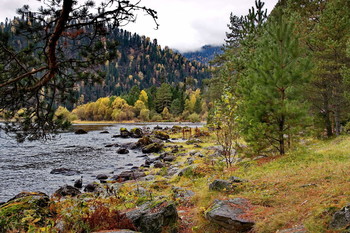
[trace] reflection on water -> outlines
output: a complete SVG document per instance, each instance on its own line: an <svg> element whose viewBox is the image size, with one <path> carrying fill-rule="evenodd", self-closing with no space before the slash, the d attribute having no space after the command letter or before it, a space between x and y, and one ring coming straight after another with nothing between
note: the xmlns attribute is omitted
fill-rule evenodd
<svg viewBox="0 0 350 233"><path fill-rule="evenodd" d="M125 170L129 169L133 166L139 166L144 163L144 158L140 156L142 152L138 150L130 150L130 154L120 155L116 153L117 147L104 147L107 145L116 143L120 144L137 141L137 139L130 139L112 138L112 134L119 134L119 129L122 127L129 129L136 127L149 127L152 129L157 125L164 127L172 127L173 123L156 123L148 124L140 123L138 124L93 124L73 125L74 130L79 129L83 129L90 132L87 134L77 135L73 132L69 132L60 134L57 140L42 142L26 142L19 144L13 140L8 138L0 131L0 202L5 201L22 191L40 191L51 194L61 186L65 184L73 184L75 179L79 179L82 174L84 183L95 181L96 175L103 173L111 176ZM50 174L51 169L62 167L80 171L81 175L69 176ZM181 124L193 127L200 126L200 124ZM108 130L109 134L101 134L101 130Z"/></svg>

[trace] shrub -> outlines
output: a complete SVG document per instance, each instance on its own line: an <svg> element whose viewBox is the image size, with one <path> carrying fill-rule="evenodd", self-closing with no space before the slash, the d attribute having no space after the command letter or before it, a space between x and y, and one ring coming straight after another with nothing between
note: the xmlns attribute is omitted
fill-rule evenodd
<svg viewBox="0 0 350 233"><path fill-rule="evenodd" d="M200 122L200 118L198 114L194 113L190 115L189 115L187 119L192 122L194 123L195 122Z"/></svg>

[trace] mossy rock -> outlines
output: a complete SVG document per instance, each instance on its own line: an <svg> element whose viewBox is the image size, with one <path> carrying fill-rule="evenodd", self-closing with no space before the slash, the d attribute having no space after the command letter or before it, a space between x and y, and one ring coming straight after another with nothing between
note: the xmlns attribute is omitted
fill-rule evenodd
<svg viewBox="0 0 350 233"><path fill-rule="evenodd" d="M49 226L50 224L49 218L54 214L49 210L50 199L46 194L42 193L36 193L24 192L19 194L6 203L0 206L0 233L4 233L10 231L15 232L27 232L30 226L38 227Z"/></svg>
<svg viewBox="0 0 350 233"><path fill-rule="evenodd" d="M148 136L143 136L145 137L140 138L137 143L137 146L142 147L142 146L146 146L153 143L152 139Z"/></svg>
<svg viewBox="0 0 350 233"><path fill-rule="evenodd" d="M167 140L171 137L166 133L161 131L155 131L154 134L155 137L162 140Z"/></svg>
<svg viewBox="0 0 350 233"><path fill-rule="evenodd" d="M142 152L145 153L157 153L162 150L163 146L163 144L157 143L154 143L147 145L142 148Z"/></svg>
<svg viewBox="0 0 350 233"><path fill-rule="evenodd" d="M123 138L128 138L131 134L126 128L122 127L121 129L120 127L120 136Z"/></svg>
<svg viewBox="0 0 350 233"><path fill-rule="evenodd" d="M131 137L136 138L142 138L143 136L143 132L141 128L134 128L130 130L131 136Z"/></svg>

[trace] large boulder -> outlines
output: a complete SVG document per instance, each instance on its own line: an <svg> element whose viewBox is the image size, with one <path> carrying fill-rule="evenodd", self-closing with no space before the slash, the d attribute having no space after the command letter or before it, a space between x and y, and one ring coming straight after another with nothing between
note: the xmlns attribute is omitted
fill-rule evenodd
<svg viewBox="0 0 350 233"><path fill-rule="evenodd" d="M332 220L330 223L330 228L335 229L339 229L347 227L350 227L350 204L344 207L340 210L334 213Z"/></svg>
<svg viewBox="0 0 350 233"><path fill-rule="evenodd" d="M163 146L163 144L157 143L154 143L147 145L142 148L142 152L145 153L156 153L162 150Z"/></svg>
<svg viewBox="0 0 350 233"><path fill-rule="evenodd" d="M143 136L143 132L141 128L134 128L130 130L130 134L131 134L130 136L134 138L142 138Z"/></svg>
<svg viewBox="0 0 350 233"><path fill-rule="evenodd" d="M66 168L55 168L57 169L53 169L50 173L51 174L58 174L68 176L78 175L82 173L79 171Z"/></svg>
<svg viewBox="0 0 350 233"><path fill-rule="evenodd" d="M130 137L131 133L125 128L120 128L120 137L125 138L126 138Z"/></svg>
<svg viewBox="0 0 350 233"><path fill-rule="evenodd" d="M50 201L49 197L45 194L40 192L22 192L16 196L0 206L0 232L29 232L29 225L37 227L42 227L50 224L50 219L54 213L51 212L49 207ZM35 220L39 221L31 221L30 219Z"/></svg>
<svg viewBox="0 0 350 233"><path fill-rule="evenodd" d="M163 140L168 140L170 137L168 134L162 131L154 131L153 133L156 138Z"/></svg>
<svg viewBox="0 0 350 233"><path fill-rule="evenodd" d="M217 224L233 232L246 232L251 231L255 223L250 219L248 217L251 210L251 206L248 200L241 198L236 198L229 200L215 200L212 206L208 210L205 214L205 216L209 221Z"/></svg>
<svg viewBox="0 0 350 233"><path fill-rule="evenodd" d="M62 187L55 191L54 196L60 197L71 196L73 197L78 195L81 194L80 190L74 187L69 185L66 185Z"/></svg>
<svg viewBox="0 0 350 233"><path fill-rule="evenodd" d="M140 138L136 144L138 145L136 146L143 147L145 146L153 143L152 139L148 136L143 136L145 137Z"/></svg>
<svg viewBox="0 0 350 233"><path fill-rule="evenodd" d="M175 231L170 231L175 229L178 218L178 214L176 209L175 204L164 201L156 203L147 203L143 205L139 208L126 213L126 216L131 220L133 224L137 229L143 233L162 233L165 228L169 231L166 232L173 232Z"/></svg>

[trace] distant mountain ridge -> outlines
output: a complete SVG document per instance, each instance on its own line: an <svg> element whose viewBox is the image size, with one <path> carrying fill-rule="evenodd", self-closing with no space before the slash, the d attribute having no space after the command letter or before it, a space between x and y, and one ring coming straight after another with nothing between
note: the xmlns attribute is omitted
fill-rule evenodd
<svg viewBox="0 0 350 233"><path fill-rule="evenodd" d="M145 89L154 86L158 87L163 83L168 83L175 86L182 82L185 85L190 85L195 88L200 87L203 79L210 78L210 73L207 65L194 61L189 60L180 54L167 47L163 48L157 43L157 40L152 40L148 37L138 35L119 28L113 29L108 24L106 30L109 32L106 39L118 41L117 58L107 62L101 67L101 71L106 73L105 78L101 84L84 82L77 83L75 88L76 92L75 99L79 99L79 104L94 101L101 97L116 95L120 95L129 91L133 86L137 86L141 89ZM0 30L10 33L13 47L21 48L27 44L25 37L16 37L11 30L13 21L7 21L4 23L0 23ZM81 30L91 30L87 27Z"/></svg>
<svg viewBox="0 0 350 233"><path fill-rule="evenodd" d="M201 63L204 64L209 64L210 61L213 60L216 55L221 54L223 53L222 48L222 46L219 46L205 45L198 51L190 52L186 52L182 53L183 56L192 61L196 61Z"/></svg>

